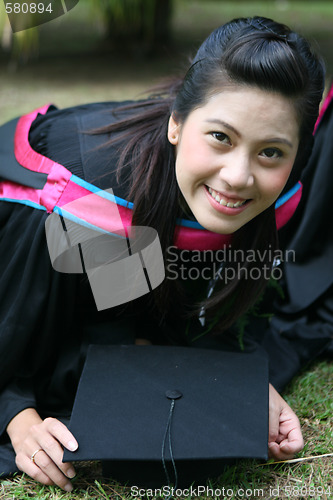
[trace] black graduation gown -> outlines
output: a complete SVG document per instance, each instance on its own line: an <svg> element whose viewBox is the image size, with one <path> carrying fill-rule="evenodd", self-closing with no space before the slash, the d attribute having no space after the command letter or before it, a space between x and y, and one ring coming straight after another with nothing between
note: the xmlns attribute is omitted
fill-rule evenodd
<svg viewBox="0 0 333 500"><path fill-rule="evenodd" d="M5 432L8 422L19 412L28 407L36 408L43 417L49 415L66 419L70 414L87 347L92 340L98 343L104 334L110 337L110 343L134 343L135 330L123 329L122 339L113 337L111 323L118 314L115 310L97 312L89 284L83 275L68 275L55 272L52 268L45 238L45 226L47 213L21 204L0 201L0 274L1 278L0 297L0 438L3 444L0 448L0 474L16 471L13 451L7 443L8 437ZM116 184L105 173L105 169L113 157L113 151L101 150L96 164L99 170L93 171L82 161L77 130L77 119L93 111L101 112L108 107L104 104L97 104L93 106L83 106L62 111L55 110L36 119L31 129L29 139L31 146L40 153L62 164L73 173L86 180L100 176L100 180L95 181L102 189ZM114 175L109 167L109 175Z"/></svg>

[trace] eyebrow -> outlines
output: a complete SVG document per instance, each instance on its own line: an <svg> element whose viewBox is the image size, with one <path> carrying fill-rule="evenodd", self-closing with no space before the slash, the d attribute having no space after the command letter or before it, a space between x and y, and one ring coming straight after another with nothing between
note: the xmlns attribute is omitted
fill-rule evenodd
<svg viewBox="0 0 333 500"><path fill-rule="evenodd" d="M241 134L232 126L226 122L222 121L224 120L216 119L207 119L206 122L211 123L216 123L221 125L227 128L237 135L239 137L241 137Z"/></svg>
<svg viewBox="0 0 333 500"><path fill-rule="evenodd" d="M271 139L266 139L262 142L269 143L279 143L288 145L291 148L293 148L293 144L288 140L284 138L269 138Z"/></svg>
<svg viewBox="0 0 333 500"><path fill-rule="evenodd" d="M207 119L206 122L211 123L216 123L225 127L232 131L235 135L241 138L241 136L240 132L231 125L224 121L219 119ZM288 145L291 148L293 148L293 144L288 140L284 138L268 138L270 139L266 139L262 142L269 143L279 143Z"/></svg>

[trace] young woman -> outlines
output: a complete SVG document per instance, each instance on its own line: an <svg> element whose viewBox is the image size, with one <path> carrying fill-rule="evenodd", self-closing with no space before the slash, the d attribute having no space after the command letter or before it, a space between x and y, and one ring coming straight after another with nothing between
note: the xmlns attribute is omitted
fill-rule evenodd
<svg viewBox="0 0 333 500"><path fill-rule="evenodd" d="M63 446L73 451L79 444L61 421L69 417L88 344L93 342L197 345L197 335L209 345L221 347L226 340L219 335L253 304L267 281L277 247L277 226L287 221L286 211L293 211L300 193L297 181L311 149L313 130L324 85L323 66L302 37L272 20L257 17L232 21L214 31L201 46L184 78L171 84L149 99L135 103L100 103L60 111L51 107L17 122L15 141L16 158L28 169L34 164L38 173L24 182L10 172L3 173L1 212L1 282L0 341L2 458L0 462L2 473L10 473L18 468L44 484L56 484L67 490L71 489L70 479L75 473L71 464L62 463ZM45 238L45 220L66 199L67 187L74 184L93 192L93 185L102 190L112 188L122 216L137 226L149 226L157 230L166 264L166 280L152 292L125 305L97 312L88 282L82 275L61 274L52 269ZM269 446L272 456L283 459L291 456L303 447L299 420L271 385ZM191 273L175 278L170 264L171 250L180 270L184 250L190 257L187 269L201 269L197 253L208 249L214 254L210 275L190 280ZM233 254L226 254L222 270L218 252L231 242ZM239 262L237 250L254 253L258 258ZM113 335L114 325L123 322L121 339ZM275 219L275 202L284 189L282 200Z"/></svg>

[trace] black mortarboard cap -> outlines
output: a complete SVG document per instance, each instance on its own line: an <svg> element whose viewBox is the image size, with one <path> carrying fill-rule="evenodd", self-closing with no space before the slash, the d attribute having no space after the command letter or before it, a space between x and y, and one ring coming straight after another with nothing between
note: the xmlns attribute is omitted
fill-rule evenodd
<svg viewBox="0 0 333 500"><path fill-rule="evenodd" d="M260 353L227 352L216 350L167 346L111 346L91 345L89 349L75 401L69 428L80 445L76 452L65 451L63 461L102 460L104 474L122 482L149 487L157 487L172 483L182 486L222 474L224 465L241 458L267 459L268 427L268 369L266 357Z"/></svg>

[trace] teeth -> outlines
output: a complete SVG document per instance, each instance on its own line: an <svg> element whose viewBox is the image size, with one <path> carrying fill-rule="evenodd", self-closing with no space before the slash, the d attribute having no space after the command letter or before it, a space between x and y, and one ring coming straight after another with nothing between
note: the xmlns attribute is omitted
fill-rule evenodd
<svg viewBox="0 0 333 500"><path fill-rule="evenodd" d="M228 202L222 198L220 194L219 194L214 190L210 187L209 186L208 190L212 197L221 205L226 206L232 208L236 208L242 206L246 201L247 200L242 201L238 201L234 203L230 202Z"/></svg>

